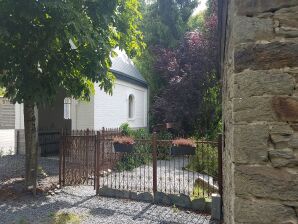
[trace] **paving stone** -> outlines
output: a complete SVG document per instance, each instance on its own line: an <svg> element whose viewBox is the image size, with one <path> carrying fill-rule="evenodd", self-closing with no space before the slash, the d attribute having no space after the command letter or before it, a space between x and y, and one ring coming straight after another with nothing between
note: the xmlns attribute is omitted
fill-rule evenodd
<svg viewBox="0 0 298 224"><path fill-rule="evenodd" d="M152 193L146 192L141 192L143 193L137 192L130 192L130 199L138 201L148 202L152 203L154 202L154 198Z"/></svg>
<svg viewBox="0 0 298 224"><path fill-rule="evenodd" d="M173 204L179 207L186 208L191 208L191 201L189 197L189 196L182 194L177 195L171 194L169 196L171 200L172 204Z"/></svg>
<svg viewBox="0 0 298 224"><path fill-rule="evenodd" d="M126 199L130 198L130 193L129 191L121 190L114 189L106 187L102 187L101 189L100 187L98 194L101 196L111 197L122 198Z"/></svg>
<svg viewBox="0 0 298 224"><path fill-rule="evenodd" d="M201 212L204 212L206 208L205 207L206 203L204 198L200 198L202 199L195 199L191 201L191 206L193 210Z"/></svg>
<svg viewBox="0 0 298 224"><path fill-rule="evenodd" d="M166 194L162 192L156 192L154 198L154 202L158 204L167 205L171 205L172 203L170 197Z"/></svg>

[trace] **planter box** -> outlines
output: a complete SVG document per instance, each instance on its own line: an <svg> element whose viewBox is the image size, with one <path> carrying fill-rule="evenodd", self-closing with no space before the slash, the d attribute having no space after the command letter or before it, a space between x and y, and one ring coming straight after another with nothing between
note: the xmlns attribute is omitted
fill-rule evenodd
<svg viewBox="0 0 298 224"><path fill-rule="evenodd" d="M133 144L123 144L115 143L113 144L115 152L121 152L125 153L123 152L129 153L133 151Z"/></svg>
<svg viewBox="0 0 298 224"><path fill-rule="evenodd" d="M195 147L187 146L172 146L171 151L171 155L178 155L176 156L183 155L195 155L195 149L196 149Z"/></svg>

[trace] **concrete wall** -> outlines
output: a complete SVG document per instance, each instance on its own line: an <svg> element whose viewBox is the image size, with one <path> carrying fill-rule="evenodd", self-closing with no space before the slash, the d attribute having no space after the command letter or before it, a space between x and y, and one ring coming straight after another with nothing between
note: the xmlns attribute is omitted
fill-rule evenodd
<svg viewBox="0 0 298 224"><path fill-rule="evenodd" d="M227 224L241 223L252 224L272 224L276 223L298 224L298 214L298 74L298 0L228 0L228 14L226 28L225 54L223 77L223 105L224 113L225 145L223 154L224 164L223 170L224 174L224 219Z"/></svg>

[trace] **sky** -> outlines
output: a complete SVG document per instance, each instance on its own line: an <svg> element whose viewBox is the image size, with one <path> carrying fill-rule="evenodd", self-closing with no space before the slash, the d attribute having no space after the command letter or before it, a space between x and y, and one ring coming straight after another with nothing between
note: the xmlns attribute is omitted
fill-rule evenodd
<svg viewBox="0 0 298 224"><path fill-rule="evenodd" d="M198 6L194 11L193 14L196 14L201 11L206 9L206 1L208 0L200 0L200 2L201 2Z"/></svg>

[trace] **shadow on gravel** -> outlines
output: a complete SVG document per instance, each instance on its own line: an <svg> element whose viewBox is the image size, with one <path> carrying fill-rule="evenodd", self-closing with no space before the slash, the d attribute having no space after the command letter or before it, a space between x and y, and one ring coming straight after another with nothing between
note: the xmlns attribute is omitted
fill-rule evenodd
<svg viewBox="0 0 298 224"><path fill-rule="evenodd" d="M88 212L92 215L96 216L100 216L104 218L105 217L113 216L116 212L115 210L102 208L96 208L92 209Z"/></svg>
<svg viewBox="0 0 298 224"><path fill-rule="evenodd" d="M83 216L83 223L115 223L119 224L126 223L145 223L168 224L218 224L215 222L210 220L210 216L188 212L188 211L179 210L176 208L159 206L154 204L109 198L105 198L96 196L84 195L86 196L81 195L79 190L74 193L70 193L63 191L59 194L52 197L40 196L34 199L30 196L25 196L17 199L4 202L0 202L0 223L20 223L21 220L26 220L22 223L50 223L54 213L63 211L75 213Z"/></svg>

